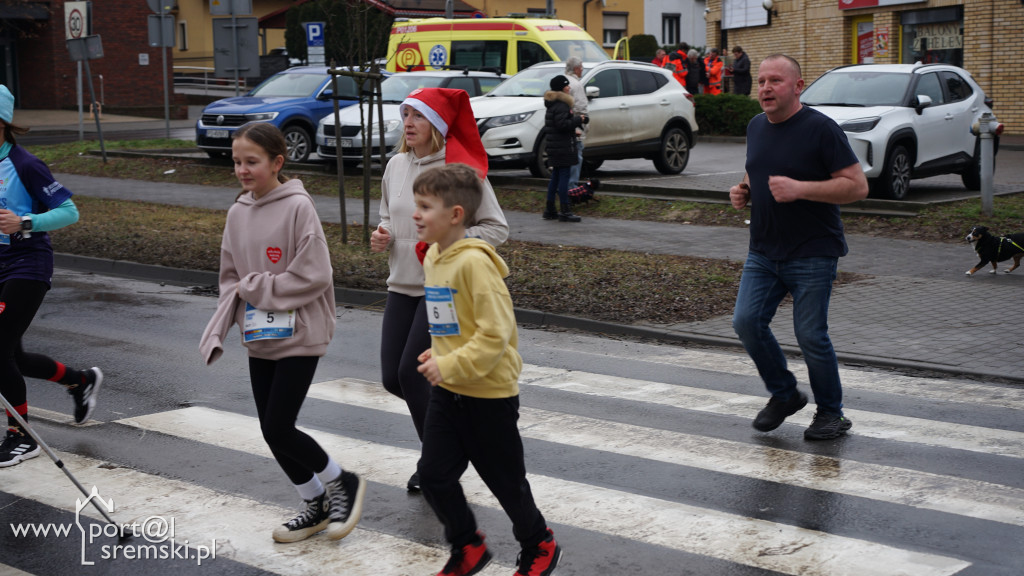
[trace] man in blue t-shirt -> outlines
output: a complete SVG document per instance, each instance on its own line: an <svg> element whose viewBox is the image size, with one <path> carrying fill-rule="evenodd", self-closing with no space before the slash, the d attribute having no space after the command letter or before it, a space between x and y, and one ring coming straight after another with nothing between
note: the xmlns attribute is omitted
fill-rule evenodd
<svg viewBox="0 0 1024 576"><path fill-rule="evenodd" d="M848 253L838 205L864 199L868 192L867 181L842 129L830 118L801 104L799 96L804 86L799 63L784 54L775 54L762 61L758 74L758 99L764 113L754 117L748 125L746 171L743 181L729 190L733 208L751 207L750 242L734 311L733 326L772 397L752 423L756 430L771 431L807 404L807 396L798 390L795 376L788 370L787 361L769 326L785 295L793 296L794 331L806 363L817 411L804 435L807 440L836 439L853 425L842 413L842 392L835 353L827 331L828 306L838 258Z"/></svg>

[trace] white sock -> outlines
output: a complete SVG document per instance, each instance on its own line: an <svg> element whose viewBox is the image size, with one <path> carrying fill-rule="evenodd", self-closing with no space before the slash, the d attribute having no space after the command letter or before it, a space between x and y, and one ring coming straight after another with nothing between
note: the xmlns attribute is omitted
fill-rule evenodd
<svg viewBox="0 0 1024 576"><path fill-rule="evenodd" d="M295 486L301 498L307 501L315 499L326 492L319 478L315 474L311 479L305 483L301 484Z"/></svg>
<svg viewBox="0 0 1024 576"><path fill-rule="evenodd" d="M342 473L341 467L330 457L328 457L328 462L324 470L317 473L320 479L326 482L334 480L340 477Z"/></svg>

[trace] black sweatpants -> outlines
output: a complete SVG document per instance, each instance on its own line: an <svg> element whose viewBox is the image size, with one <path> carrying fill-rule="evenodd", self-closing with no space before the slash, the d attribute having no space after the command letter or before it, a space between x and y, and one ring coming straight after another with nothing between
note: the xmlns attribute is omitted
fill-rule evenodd
<svg viewBox="0 0 1024 576"><path fill-rule="evenodd" d="M433 387L426 417L422 452L418 467L422 490L425 498L444 525L446 538L453 548L460 548L474 541L477 525L460 484L460 479L470 461L513 523L513 534L523 547L534 546L546 538L546 521L536 506L526 475L523 448L517 425L520 398L484 399L457 395L441 387Z"/></svg>
<svg viewBox="0 0 1024 576"><path fill-rule="evenodd" d="M68 368L45 355L24 352L21 339L33 320L49 288L48 284L42 281L23 279L11 279L0 284L0 391L18 413L27 419L27 390L24 376L55 381L66 385L81 382L81 372ZM18 425L12 416L8 415L8 425L12 427Z"/></svg>
<svg viewBox="0 0 1024 576"><path fill-rule="evenodd" d="M290 357L275 361L250 357L249 362L251 384L263 435L275 458L294 485L300 485L310 481L317 472L325 469L328 462L328 455L313 438L296 428L297 417L313 378L320 357Z"/></svg>
<svg viewBox="0 0 1024 576"><path fill-rule="evenodd" d="M430 397L431 385L418 370L419 362L416 357L431 347L424 297L413 297L389 291L383 317L381 351L382 380L386 390L397 397L404 399L409 409L418 436L423 439L424 422Z"/></svg>

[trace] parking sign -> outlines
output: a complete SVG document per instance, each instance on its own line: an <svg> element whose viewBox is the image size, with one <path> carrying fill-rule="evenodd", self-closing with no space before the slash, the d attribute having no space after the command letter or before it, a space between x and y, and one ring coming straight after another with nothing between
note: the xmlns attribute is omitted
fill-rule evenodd
<svg viewBox="0 0 1024 576"><path fill-rule="evenodd" d="M307 60L309 65L323 65L326 63L325 54L325 40L324 33L325 23L321 22L304 22L302 24L306 32L307 48Z"/></svg>

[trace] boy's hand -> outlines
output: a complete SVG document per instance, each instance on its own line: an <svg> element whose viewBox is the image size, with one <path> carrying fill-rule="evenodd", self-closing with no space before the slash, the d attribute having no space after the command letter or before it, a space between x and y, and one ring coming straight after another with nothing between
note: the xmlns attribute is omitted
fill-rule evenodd
<svg viewBox="0 0 1024 576"><path fill-rule="evenodd" d="M419 373L423 374L424 376L432 386L436 386L444 381L441 374L436 361L432 357L432 349L428 349L420 354L417 359L421 364L417 369Z"/></svg>

